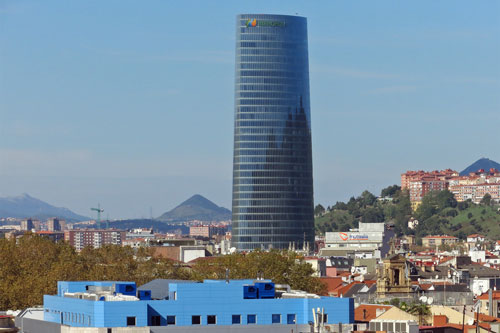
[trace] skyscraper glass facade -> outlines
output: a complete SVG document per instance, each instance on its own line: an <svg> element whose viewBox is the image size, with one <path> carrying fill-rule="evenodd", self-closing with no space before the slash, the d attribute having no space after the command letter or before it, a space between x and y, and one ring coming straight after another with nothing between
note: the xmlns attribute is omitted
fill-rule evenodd
<svg viewBox="0 0 500 333"><path fill-rule="evenodd" d="M252 14L237 15L236 49L235 114L232 219L232 243L239 251L260 248L288 248L292 242L299 247L314 240L313 191L311 138L307 30L306 18L295 16Z"/></svg>

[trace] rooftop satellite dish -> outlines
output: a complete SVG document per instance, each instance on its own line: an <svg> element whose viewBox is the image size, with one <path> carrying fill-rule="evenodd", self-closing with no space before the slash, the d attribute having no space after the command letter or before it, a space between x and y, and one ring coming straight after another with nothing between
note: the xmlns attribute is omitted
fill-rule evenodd
<svg viewBox="0 0 500 333"><path fill-rule="evenodd" d="M419 299L422 303L426 303L428 300L427 296L423 295L425 296L421 296Z"/></svg>
<svg viewBox="0 0 500 333"><path fill-rule="evenodd" d="M433 297L428 297L427 302L428 305L431 305L433 302Z"/></svg>

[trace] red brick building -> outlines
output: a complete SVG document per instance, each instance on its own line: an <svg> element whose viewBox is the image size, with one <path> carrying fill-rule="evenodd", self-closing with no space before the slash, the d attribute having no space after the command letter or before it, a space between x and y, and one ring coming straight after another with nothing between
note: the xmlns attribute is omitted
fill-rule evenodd
<svg viewBox="0 0 500 333"><path fill-rule="evenodd" d="M401 189L408 189L410 196L410 200L412 203L421 202L422 198L428 193L432 191L442 191L448 189L449 183L453 178L459 176L459 172L449 169L440 171L436 170L431 172L419 171L408 171L401 175Z"/></svg>
<svg viewBox="0 0 500 333"><path fill-rule="evenodd" d="M216 226L210 225L200 225L198 226L191 226L190 229L189 236L192 237L196 237L211 238L216 235L225 235L227 229L223 227Z"/></svg>

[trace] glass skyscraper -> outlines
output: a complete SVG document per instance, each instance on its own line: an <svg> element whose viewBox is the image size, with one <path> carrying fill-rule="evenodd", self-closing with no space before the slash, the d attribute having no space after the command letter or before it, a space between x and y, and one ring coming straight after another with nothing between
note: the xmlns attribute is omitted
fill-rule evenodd
<svg viewBox="0 0 500 333"><path fill-rule="evenodd" d="M261 14L246 14L237 16L236 50L235 110L232 215L232 243L240 251L262 248L288 248L291 243L300 248L306 243L312 245L314 237L313 188L308 57L307 22L305 17Z"/></svg>

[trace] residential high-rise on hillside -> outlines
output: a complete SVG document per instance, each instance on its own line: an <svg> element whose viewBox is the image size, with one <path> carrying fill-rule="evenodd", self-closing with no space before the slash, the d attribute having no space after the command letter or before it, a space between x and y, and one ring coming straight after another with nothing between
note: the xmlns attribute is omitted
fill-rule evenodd
<svg viewBox="0 0 500 333"><path fill-rule="evenodd" d="M314 242L313 188L308 58L307 21L305 17L261 14L244 14L237 16L236 50L235 113L232 217L232 243L239 250L251 250L257 248L288 248L291 242L297 247Z"/></svg>
<svg viewBox="0 0 500 333"><path fill-rule="evenodd" d="M490 195L492 201L496 202L500 202L500 172L495 169L486 170L481 169L476 172L472 172L467 175L459 176L459 172L449 169L429 172L421 171L408 171L401 175L401 189L409 189L410 200L414 209L416 209L426 194L432 191L439 191L448 190L454 194L456 200L460 202L470 200L476 204L480 203L483 198L486 194Z"/></svg>

